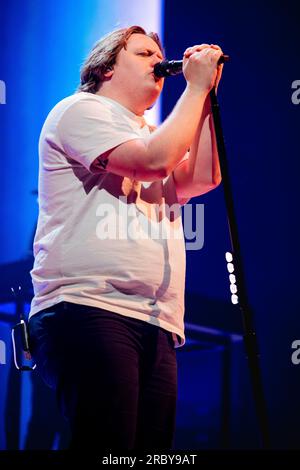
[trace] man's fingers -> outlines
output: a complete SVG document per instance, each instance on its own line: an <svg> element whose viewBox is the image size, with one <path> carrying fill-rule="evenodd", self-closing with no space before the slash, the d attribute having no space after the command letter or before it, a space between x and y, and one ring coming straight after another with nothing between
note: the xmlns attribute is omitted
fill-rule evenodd
<svg viewBox="0 0 300 470"><path fill-rule="evenodd" d="M202 44L200 45L196 45L192 47L187 48L185 52L184 53L184 57L188 58L195 52L197 52L210 47L210 45L206 44Z"/></svg>
<svg viewBox="0 0 300 470"><path fill-rule="evenodd" d="M219 49L210 49L212 48L208 49L207 54L209 57L211 61L211 62L215 62L217 65L217 63L219 59L222 55L223 54L221 50ZM206 54L206 51L205 52Z"/></svg>
<svg viewBox="0 0 300 470"><path fill-rule="evenodd" d="M195 51L194 52L195 56L200 52L202 56L207 56L212 63L215 62L217 63L222 54L222 51L219 49L213 49L210 47L206 47L208 48L202 48L201 51Z"/></svg>
<svg viewBox="0 0 300 470"><path fill-rule="evenodd" d="M187 48L185 52L184 53L184 59L186 59L190 58L191 55L197 52L205 51L205 55L208 51L214 52L216 52L220 53L219 57L220 56L222 55L222 51L220 47L216 45L212 44L210 45L206 44L202 44L200 45L196 45L192 47Z"/></svg>
<svg viewBox="0 0 300 470"><path fill-rule="evenodd" d="M221 47L217 45L213 44L211 44L210 47L216 49L221 50Z"/></svg>

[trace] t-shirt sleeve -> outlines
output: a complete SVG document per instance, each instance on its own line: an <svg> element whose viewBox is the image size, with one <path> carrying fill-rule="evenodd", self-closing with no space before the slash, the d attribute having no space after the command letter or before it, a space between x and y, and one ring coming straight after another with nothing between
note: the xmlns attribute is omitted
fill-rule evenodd
<svg viewBox="0 0 300 470"><path fill-rule="evenodd" d="M84 166L90 171L91 165L96 158L105 152L129 140L142 138L137 129L135 129L129 119L116 109L99 101L86 99L87 100L81 100L73 104L65 111L58 124L58 132L63 149L67 156L75 160Z"/></svg>

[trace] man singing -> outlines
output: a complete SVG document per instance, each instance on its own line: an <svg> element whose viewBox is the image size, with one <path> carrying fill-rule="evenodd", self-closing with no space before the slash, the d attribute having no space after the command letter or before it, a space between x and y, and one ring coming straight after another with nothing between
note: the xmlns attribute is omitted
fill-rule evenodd
<svg viewBox="0 0 300 470"><path fill-rule="evenodd" d="M163 51L158 36L137 26L116 30L103 38L93 48L82 68L80 85L77 93L59 102L48 115L41 133L39 147L39 218L34 244L35 263L31 272L34 288L29 324L31 349L42 377L56 392L61 410L69 421L72 432L71 449L170 449L173 445L177 388L176 348L184 344L184 304L185 258L184 239L179 207L191 198L212 190L221 182L208 93L220 81L221 69L217 64L222 52L218 46L203 44L188 48L183 55L183 72L187 86L170 115L157 129L148 125L143 116L145 111L152 106L162 91L164 79L154 76L154 65L163 60Z"/></svg>

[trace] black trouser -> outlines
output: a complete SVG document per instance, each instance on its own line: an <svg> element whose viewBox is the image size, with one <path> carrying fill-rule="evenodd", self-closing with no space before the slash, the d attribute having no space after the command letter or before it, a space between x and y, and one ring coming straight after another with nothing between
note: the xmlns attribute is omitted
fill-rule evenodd
<svg viewBox="0 0 300 470"><path fill-rule="evenodd" d="M170 332L149 323L97 308L63 302L34 315L29 322L30 345L37 367L45 381L56 390L60 409L70 422L72 433L71 448L103 450L108 449L171 449L175 428L175 414L177 390L177 372L176 353Z"/></svg>

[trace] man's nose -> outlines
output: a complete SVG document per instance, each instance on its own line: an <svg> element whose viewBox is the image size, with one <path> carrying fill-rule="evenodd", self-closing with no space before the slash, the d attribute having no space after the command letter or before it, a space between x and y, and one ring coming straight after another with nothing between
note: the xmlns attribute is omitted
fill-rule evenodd
<svg viewBox="0 0 300 470"><path fill-rule="evenodd" d="M153 67L158 63L159 63L163 60L162 59L156 56L153 56L151 63Z"/></svg>

